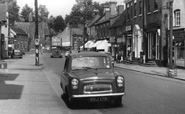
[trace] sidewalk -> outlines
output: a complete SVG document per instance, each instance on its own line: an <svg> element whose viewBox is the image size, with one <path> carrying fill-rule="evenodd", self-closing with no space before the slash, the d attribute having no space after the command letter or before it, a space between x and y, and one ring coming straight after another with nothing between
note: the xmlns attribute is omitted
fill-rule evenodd
<svg viewBox="0 0 185 114"><path fill-rule="evenodd" d="M25 54L22 59L9 59L5 60L8 64L8 75L6 78L1 69L0 70L0 114L60 114L65 114L68 109L65 104L61 101L62 99L58 96L53 88L53 87L49 82L47 74L43 69L42 65L40 66L36 66L34 65L35 61L34 59L35 55L33 54ZM50 77L56 75L50 73ZM40 63L43 64L42 59L40 59Z"/></svg>
<svg viewBox="0 0 185 114"><path fill-rule="evenodd" d="M138 65L131 64L115 63L115 67L117 67L125 69L139 72L149 74L161 76L168 77L168 76L167 75L167 69L169 68L163 67L149 67ZM185 81L185 70L183 69L177 69L177 76L173 77L169 77L170 78L181 80Z"/></svg>

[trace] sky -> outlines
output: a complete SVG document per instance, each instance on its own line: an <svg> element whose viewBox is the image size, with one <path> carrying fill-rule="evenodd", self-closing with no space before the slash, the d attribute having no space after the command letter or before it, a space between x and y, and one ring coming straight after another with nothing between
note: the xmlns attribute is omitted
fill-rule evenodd
<svg viewBox="0 0 185 114"><path fill-rule="evenodd" d="M49 16L53 15L55 17L61 15L64 19L66 15L66 14L70 14L71 11L71 7L72 8L75 3L76 5L76 0L37 0L38 2L38 6L41 5L46 5L46 9L47 8L49 12ZM20 11L22 11L22 9L27 3L29 7L33 8L34 11L35 9L34 4L35 0L17 0L17 4L20 8ZM105 3L107 1L114 1L118 3L116 4L122 4L124 0L92 0L93 2L95 1L101 3Z"/></svg>

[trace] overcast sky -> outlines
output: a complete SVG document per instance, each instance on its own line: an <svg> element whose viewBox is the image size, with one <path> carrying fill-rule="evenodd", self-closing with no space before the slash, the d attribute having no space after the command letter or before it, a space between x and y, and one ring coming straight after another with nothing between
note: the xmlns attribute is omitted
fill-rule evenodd
<svg viewBox="0 0 185 114"><path fill-rule="evenodd" d="M45 5L46 5L46 9L47 8L49 12L49 16L53 15L54 17L57 16L61 15L64 19L66 14L70 14L71 10L71 8L72 8L75 3L76 5L76 0L37 0L38 2L38 7L40 4ZM17 4L20 8L20 11L22 11L22 8L26 5L24 4L28 4L29 7L33 8L33 10L35 10L34 8L34 4L35 0L17 0ZM96 1L100 3L103 3L107 1L116 1L118 5L119 4L120 4L125 0L94 0L92 1Z"/></svg>

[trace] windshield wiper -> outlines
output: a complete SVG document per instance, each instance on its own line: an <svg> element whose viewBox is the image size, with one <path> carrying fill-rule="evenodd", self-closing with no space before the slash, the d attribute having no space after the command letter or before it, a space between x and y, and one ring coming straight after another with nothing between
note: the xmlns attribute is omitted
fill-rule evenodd
<svg viewBox="0 0 185 114"><path fill-rule="evenodd" d="M88 69L93 69L97 70L97 68L87 67L83 67L81 68Z"/></svg>
<svg viewBox="0 0 185 114"><path fill-rule="evenodd" d="M82 69L71 69L74 70L84 70Z"/></svg>

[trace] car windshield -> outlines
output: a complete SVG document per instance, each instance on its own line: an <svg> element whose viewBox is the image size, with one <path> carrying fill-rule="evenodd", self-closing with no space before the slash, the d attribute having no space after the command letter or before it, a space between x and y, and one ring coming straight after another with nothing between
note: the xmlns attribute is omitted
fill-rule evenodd
<svg viewBox="0 0 185 114"><path fill-rule="evenodd" d="M81 57L73 58L72 61L72 70L81 69L109 69L110 67L110 63L108 57L98 57L100 56L96 57L94 56L92 57Z"/></svg>

